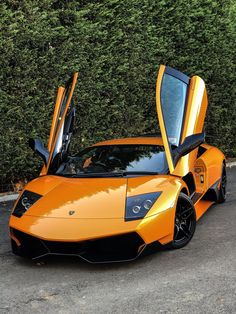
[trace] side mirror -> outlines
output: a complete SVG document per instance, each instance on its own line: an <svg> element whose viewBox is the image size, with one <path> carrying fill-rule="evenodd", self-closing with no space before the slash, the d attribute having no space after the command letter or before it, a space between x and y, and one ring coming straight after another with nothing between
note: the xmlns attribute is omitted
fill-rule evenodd
<svg viewBox="0 0 236 314"><path fill-rule="evenodd" d="M185 138L184 142L173 150L173 159L175 166L181 157L186 155L199 146L205 141L205 134L204 132L202 133L194 134L189 136Z"/></svg>
<svg viewBox="0 0 236 314"><path fill-rule="evenodd" d="M30 148L42 158L45 164L47 164L49 156L49 153L47 149L46 149L41 141L42 140L36 139L29 139L29 144Z"/></svg>

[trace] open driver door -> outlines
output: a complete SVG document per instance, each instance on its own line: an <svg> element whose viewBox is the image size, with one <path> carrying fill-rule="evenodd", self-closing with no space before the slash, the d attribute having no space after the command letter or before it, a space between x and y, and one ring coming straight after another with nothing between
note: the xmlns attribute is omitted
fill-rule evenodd
<svg viewBox="0 0 236 314"><path fill-rule="evenodd" d="M158 74L156 88L156 104L159 123L170 174L183 177L193 169L194 163L197 157L198 146L204 141L203 127L208 103L206 90L204 81L198 76L194 76L190 78L186 75L168 66L161 65Z"/></svg>

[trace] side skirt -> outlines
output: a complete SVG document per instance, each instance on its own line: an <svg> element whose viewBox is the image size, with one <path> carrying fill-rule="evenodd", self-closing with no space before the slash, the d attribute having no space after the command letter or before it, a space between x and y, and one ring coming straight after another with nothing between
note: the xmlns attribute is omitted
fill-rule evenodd
<svg viewBox="0 0 236 314"><path fill-rule="evenodd" d="M199 219L208 209L208 208L212 206L215 202L209 201L207 201L202 199L200 200L195 204L196 216L196 220L200 220Z"/></svg>
<svg viewBox="0 0 236 314"><path fill-rule="evenodd" d="M196 216L197 220L206 212L208 208L216 202L217 202L219 195L218 185L220 180L217 180L204 194L196 193L191 198L194 204L196 212Z"/></svg>

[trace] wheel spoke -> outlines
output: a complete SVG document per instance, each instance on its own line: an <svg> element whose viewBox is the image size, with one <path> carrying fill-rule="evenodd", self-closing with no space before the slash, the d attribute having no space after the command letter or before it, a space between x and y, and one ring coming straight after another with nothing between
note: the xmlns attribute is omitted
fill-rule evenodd
<svg viewBox="0 0 236 314"><path fill-rule="evenodd" d="M193 215L193 210L186 216L182 218L185 220L186 220L191 217L192 213Z"/></svg>
<svg viewBox="0 0 236 314"><path fill-rule="evenodd" d="M186 237L189 237L190 233L189 234L189 229L188 232L185 228L185 226L184 228L182 224L180 227L180 230L184 233Z"/></svg>
<svg viewBox="0 0 236 314"><path fill-rule="evenodd" d="M180 228L178 227L180 226L175 225L175 226L177 230L177 232L175 234L174 239L176 240L179 233Z"/></svg>
<svg viewBox="0 0 236 314"><path fill-rule="evenodd" d="M182 212L180 214L182 219L187 219L192 215L193 211L192 205L191 207L190 207ZM188 215L184 217L185 213L186 214L189 213ZM190 214L189 212L190 210Z"/></svg>

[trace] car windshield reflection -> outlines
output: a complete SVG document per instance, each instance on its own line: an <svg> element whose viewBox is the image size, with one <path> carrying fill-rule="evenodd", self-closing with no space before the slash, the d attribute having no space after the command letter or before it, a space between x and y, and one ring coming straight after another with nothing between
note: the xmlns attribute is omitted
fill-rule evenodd
<svg viewBox="0 0 236 314"><path fill-rule="evenodd" d="M61 165L55 174L62 176L78 177L91 176L116 176L139 175L146 175L163 174L167 173L168 168L165 154L163 146L155 145L105 145L103 146L95 146L87 148L73 157L69 157L67 161L61 164Z"/></svg>

